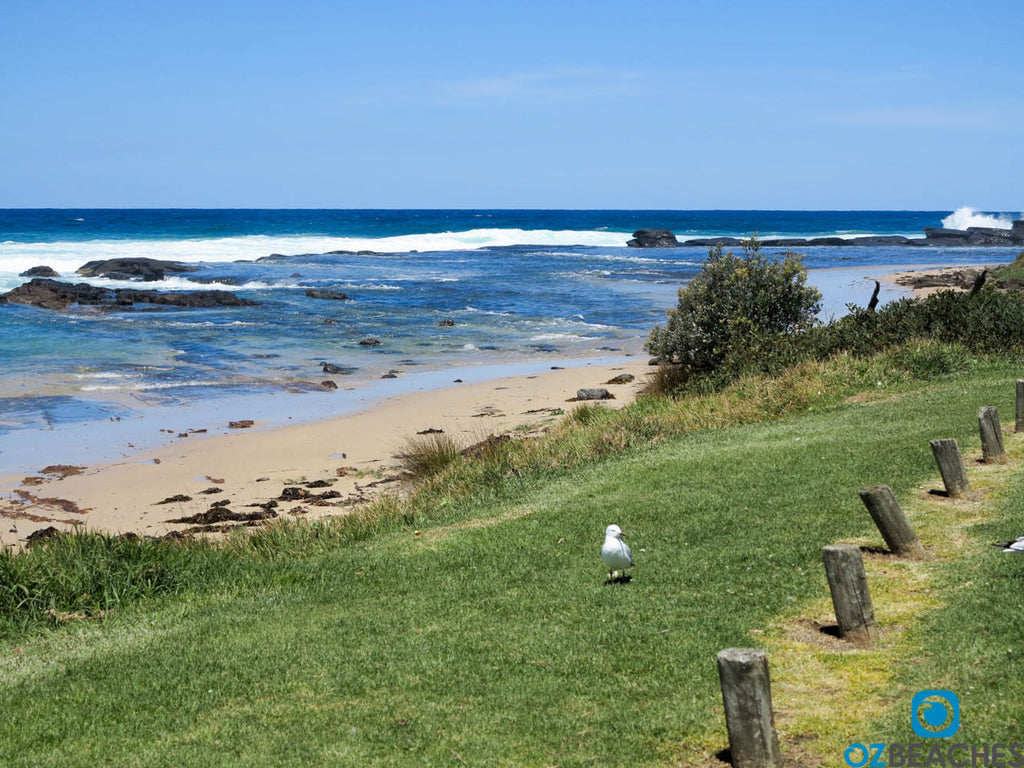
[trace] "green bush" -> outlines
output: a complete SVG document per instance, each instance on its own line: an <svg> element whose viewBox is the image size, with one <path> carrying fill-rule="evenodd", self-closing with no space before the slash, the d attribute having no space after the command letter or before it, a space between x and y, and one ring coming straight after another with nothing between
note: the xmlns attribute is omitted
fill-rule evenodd
<svg viewBox="0 0 1024 768"><path fill-rule="evenodd" d="M986 286L976 293L941 291L922 299L904 298L876 310L850 305L848 315L823 325L814 321L821 294L806 284L807 273L799 255L790 253L775 259L763 256L755 239L745 244L742 256L713 248L698 275L679 292L679 306L669 309L666 325L653 328L645 348L670 365L662 365L650 388L655 391L715 392L746 374L777 375L805 360L823 360L841 352L864 358L886 350L895 350L889 361L894 369L916 378L951 374L969 368L972 355L1004 355L1024 351L1024 294Z"/></svg>
<svg viewBox="0 0 1024 768"><path fill-rule="evenodd" d="M925 339L944 344L959 345L976 354L1005 354L1024 349L1024 296L1016 292L1003 292L987 286L974 296L964 292L940 291L921 300L908 298L892 302L876 312L851 306L849 314L827 325L814 328L803 340L806 355L821 359L840 350L863 356L912 341Z"/></svg>
<svg viewBox="0 0 1024 768"><path fill-rule="evenodd" d="M780 259L763 255L755 237L744 244L742 254L738 255L719 246L712 249L699 274L679 292L678 306L668 310L666 325L653 328L645 347L660 359L677 363L682 380L709 379L718 384L726 383L747 372L781 370L799 359L796 348L784 342L786 338L800 335L814 324L821 297L817 289L806 284L807 272L800 255L788 251Z"/></svg>

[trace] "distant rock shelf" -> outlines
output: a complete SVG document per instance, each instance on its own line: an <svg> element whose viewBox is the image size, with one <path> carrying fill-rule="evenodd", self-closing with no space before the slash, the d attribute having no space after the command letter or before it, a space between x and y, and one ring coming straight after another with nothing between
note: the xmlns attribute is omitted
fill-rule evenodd
<svg viewBox="0 0 1024 768"><path fill-rule="evenodd" d="M1024 246L1024 220L1014 220L1010 229L1001 228L971 227L964 230L924 227L924 238L912 238L895 235L878 236L799 238L785 238L765 239L760 241L763 246L779 247L834 246L916 246L920 247L953 246ZM627 243L628 247L647 248L671 248L687 246L741 246L745 239L731 237L704 238L681 241L669 230L642 229L636 231Z"/></svg>

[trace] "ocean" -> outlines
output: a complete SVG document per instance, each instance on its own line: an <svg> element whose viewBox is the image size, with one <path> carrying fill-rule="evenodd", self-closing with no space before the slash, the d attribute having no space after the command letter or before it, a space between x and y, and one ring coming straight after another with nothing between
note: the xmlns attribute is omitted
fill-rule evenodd
<svg viewBox="0 0 1024 768"><path fill-rule="evenodd" d="M0 210L0 293L27 282L19 273L36 266L50 266L67 282L173 291L221 289L256 302L255 306L197 309L137 305L116 311L77 306L62 312L0 304L0 471L32 463L41 432L52 444L75 445L104 433L104 425L159 415L217 412L218 417L260 415L269 422L318 417L349 410L379 394L451 382L454 377L513 370L541 370L555 363L642 354L642 343L707 255L707 248L633 249L625 245L637 228L670 229L681 239L724 236L797 237L876 235L921 236L924 226L1004 226L1019 214L933 211L169 210ZM826 315L841 313L851 285L882 266L947 265L1009 261L1017 254L1012 248L806 247L806 264L826 294ZM199 269L147 284L77 276L74 271L90 260L143 256L185 262ZM317 288L343 292L345 301L309 297ZM340 385L338 392L322 391L318 385L327 378ZM325 376L323 362L343 371ZM135 430L132 445L147 443ZM866 302L871 289L857 284Z"/></svg>

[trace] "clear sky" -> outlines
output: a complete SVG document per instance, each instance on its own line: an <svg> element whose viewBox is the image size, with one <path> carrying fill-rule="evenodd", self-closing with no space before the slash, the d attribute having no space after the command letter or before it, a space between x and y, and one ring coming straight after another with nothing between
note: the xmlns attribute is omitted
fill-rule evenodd
<svg viewBox="0 0 1024 768"><path fill-rule="evenodd" d="M1024 209L1024 0L906 1L587 0L583 1L203 0L5 0L0 11L0 207L651 208L676 209L952 209L961 206L1016 213Z"/></svg>

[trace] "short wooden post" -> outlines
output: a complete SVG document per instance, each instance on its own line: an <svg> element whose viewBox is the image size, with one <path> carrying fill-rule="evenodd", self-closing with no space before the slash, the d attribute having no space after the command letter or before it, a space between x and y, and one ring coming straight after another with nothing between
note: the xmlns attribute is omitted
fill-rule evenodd
<svg viewBox="0 0 1024 768"><path fill-rule="evenodd" d="M872 604L860 549L852 545L830 545L823 548L823 558L833 603L841 637L855 643L868 646L877 638L877 631Z"/></svg>
<svg viewBox="0 0 1024 768"><path fill-rule="evenodd" d="M987 463L1005 463L1006 459L998 411L995 406L984 406L979 409L978 420L984 460Z"/></svg>
<svg viewBox="0 0 1024 768"><path fill-rule="evenodd" d="M1016 393L1015 432L1019 433L1024 431L1024 379L1016 379Z"/></svg>
<svg viewBox="0 0 1024 768"><path fill-rule="evenodd" d="M900 508L890 487L883 485L860 490L860 496L892 554L913 559L924 559L925 552L906 516Z"/></svg>
<svg viewBox="0 0 1024 768"><path fill-rule="evenodd" d="M737 768L782 768L782 760L773 715L767 659L764 651L757 649L728 648L717 653L717 660L729 739L732 767Z"/></svg>
<svg viewBox="0 0 1024 768"><path fill-rule="evenodd" d="M956 439L950 438L930 441L930 445L948 495L952 498L962 498L966 496L969 485L964 463Z"/></svg>

